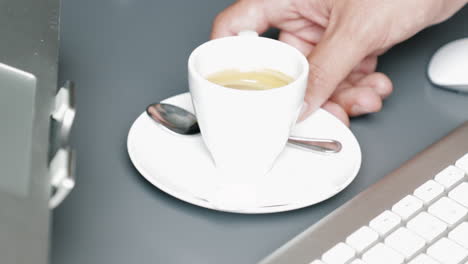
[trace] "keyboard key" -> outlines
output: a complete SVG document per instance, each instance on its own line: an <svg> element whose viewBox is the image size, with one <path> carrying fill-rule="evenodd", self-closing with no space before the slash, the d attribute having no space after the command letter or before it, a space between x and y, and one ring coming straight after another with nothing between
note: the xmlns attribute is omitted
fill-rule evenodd
<svg viewBox="0 0 468 264"><path fill-rule="evenodd" d="M463 170L455 166L451 165L450 166L446 168L440 172L435 176L435 181L436 181L444 186L447 190L451 188L462 181L464 177L465 173Z"/></svg>
<svg viewBox="0 0 468 264"><path fill-rule="evenodd" d="M442 221L426 212L421 212L411 220L407 224L407 228L414 232L418 235L423 238L429 243L430 243L441 237L447 229L447 225Z"/></svg>
<svg viewBox="0 0 468 264"><path fill-rule="evenodd" d="M385 244L398 252L404 256L406 260L410 259L421 252L425 245L425 240L415 234L404 227L401 227L389 235L385 240Z"/></svg>
<svg viewBox="0 0 468 264"><path fill-rule="evenodd" d="M329 250L323 254L322 259L325 263L330 264L343 264L347 263L354 258L355 255L355 251L349 246L344 243L340 242Z"/></svg>
<svg viewBox="0 0 468 264"><path fill-rule="evenodd" d="M310 263L308 264L325 264L325 263L319 260L315 260Z"/></svg>
<svg viewBox="0 0 468 264"><path fill-rule="evenodd" d="M406 220L412 217L423 209L423 202L419 199L411 195L408 195L398 202L392 207L392 211L399 215L403 220Z"/></svg>
<svg viewBox="0 0 468 264"><path fill-rule="evenodd" d="M409 264L438 264L440 263L436 261L430 257L425 254L421 254L417 256L414 259L408 263Z"/></svg>
<svg viewBox="0 0 468 264"><path fill-rule="evenodd" d="M377 232L366 226L364 226L359 229L350 235L346 238L346 243L352 247L359 253L360 253L366 250L371 246L377 242L379 236Z"/></svg>
<svg viewBox="0 0 468 264"><path fill-rule="evenodd" d="M387 246L381 243L378 243L363 254L362 258L366 263L373 264L399 264L403 263L404 259L404 257L403 256Z"/></svg>
<svg viewBox="0 0 468 264"><path fill-rule="evenodd" d="M452 191L449 192L449 197L466 207L468 207L468 184L467 182L463 182L452 190Z"/></svg>
<svg viewBox="0 0 468 264"><path fill-rule="evenodd" d="M452 240L456 242L467 249L468 249L468 222L463 222L452 230L449 234L448 237Z"/></svg>
<svg viewBox="0 0 468 264"><path fill-rule="evenodd" d="M463 170L468 174L468 153L466 154L462 157L456 161L455 166Z"/></svg>
<svg viewBox="0 0 468 264"><path fill-rule="evenodd" d="M456 243L446 238L442 238L435 243L427 249L427 254L432 257L436 260L444 264L456 264L463 263L463 261L467 260L468 256L468 251Z"/></svg>
<svg viewBox="0 0 468 264"><path fill-rule="evenodd" d="M367 263L360 259L356 259L351 262L349 263L352 264L367 264Z"/></svg>
<svg viewBox="0 0 468 264"><path fill-rule="evenodd" d="M433 180L429 180L423 184L414 191L414 195L418 198L422 200L426 205L431 203L437 199L440 198L444 191L444 187L440 184L436 182Z"/></svg>
<svg viewBox="0 0 468 264"><path fill-rule="evenodd" d="M376 231L382 236L384 236L397 228L401 222L401 218L399 216L392 212L388 210L386 210L378 216L372 220L370 221L369 225L372 229Z"/></svg>
<svg viewBox="0 0 468 264"><path fill-rule="evenodd" d="M432 205L428 208L428 212L433 215L446 222L449 226L453 226L461 221L463 217L467 215L468 211L467 209L447 197L443 197L437 201Z"/></svg>

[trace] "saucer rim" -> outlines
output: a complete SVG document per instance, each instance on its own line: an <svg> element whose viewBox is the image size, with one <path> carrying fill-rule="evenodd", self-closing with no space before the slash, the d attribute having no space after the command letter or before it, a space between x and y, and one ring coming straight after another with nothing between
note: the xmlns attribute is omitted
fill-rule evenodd
<svg viewBox="0 0 468 264"><path fill-rule="evenodd" d="M342 129L346 129L352 136L356 144L356 150L358 157L356 161L356 165L351 176L344 182L327 195L325 195L319 199L314 199L313 203L309 200L303 199L299 202L294 202L282 205L275 205L260 207L255 207L247 208L244 210L234 210L227 208L222 208L216 207L207 200L196 196L187 191L175 190L163 182L156 179L158 177L152 177L134 157L136 154L132 154L134 150L131 145L132 138L131 135L137 122L143 116L147 114L144 111L134 120L127 135L127 149L128 155L135 169L139 172L141 176L158 189L173 197L186 203L221 212L237 213L242 214L267 214L291 211L300 209L320 203L327 200L341 192L352 183L357 176L362 165L362 151L359 143L352 131L334 116L330 113L321 108L316 111L338 121ZM186 92L165 98L160 102L166 102L177 97L191 96L189 92Z"/></svg>

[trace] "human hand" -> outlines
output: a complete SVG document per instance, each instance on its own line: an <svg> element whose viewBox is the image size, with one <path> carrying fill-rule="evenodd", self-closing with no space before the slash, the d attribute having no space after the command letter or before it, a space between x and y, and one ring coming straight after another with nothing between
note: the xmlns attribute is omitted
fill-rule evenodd
<svg viewBox="0 0 468 264"><path fill-rule="evenodd" d="M304 99L305 105L301 119L305 118L321 106L332 113L349 126L349 117L380 111L383 101L392 91L392 83L386 75L376 72L377 57L394 45L410 37L426 27L444 21L466 4L468 0L302 0L239 0L218 15L213 23L212 38L234 35L243 30L254 30L261 34L271 26L280 29L279 39L295 47L307 56L310 66L308 88Z"/></svg>

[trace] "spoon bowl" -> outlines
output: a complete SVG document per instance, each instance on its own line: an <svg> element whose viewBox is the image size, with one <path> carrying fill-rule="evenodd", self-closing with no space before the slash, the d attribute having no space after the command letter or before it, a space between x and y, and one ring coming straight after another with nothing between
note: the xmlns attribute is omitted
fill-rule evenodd
<svg viewBox="0 0 468 264"><path fill-rule="evenodd" d="M184 109L174 105L168 104L159 103L155 103L148 106L146 112L151 118L168 129L176 133L184 135L194 135L200 133L200 129L195 115Z"/></svg>

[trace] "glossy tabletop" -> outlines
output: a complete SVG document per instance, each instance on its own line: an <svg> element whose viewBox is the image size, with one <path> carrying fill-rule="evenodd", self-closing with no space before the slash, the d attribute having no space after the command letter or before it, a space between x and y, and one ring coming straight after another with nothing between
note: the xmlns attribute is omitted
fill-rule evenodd
<svg viewBox="0 0 468 264"><path fill-rule="evenodd" d="M244 215L218 212L197 207L175 199L154 187L141 177L130 162L126 148L126 137L131 124L148 104L187 91L187 57L194 48L208 39L212 20L217 13L229 4L229 0L167 1L145 0L84 0L78 1L62 0L61 24L60 80L73 79L76 83L77 116L72 138L73 145L77 152L77 185L67 200L53 212L51 259L53 264L132 263L174 263L233 264L257 262L307 227L314 223L463 122L468 119L468 95L463 95L433 87L426 78L427 63L437 48L449 41L468 36L468 6L447 22L428 29L392 49L380 59L378 70L390 75L396 91L385 102L382 112L353 119L351 127L361 145L363 156L362 168L354 182L341 193L322 203L296 211L265 215Z"/></svg>

